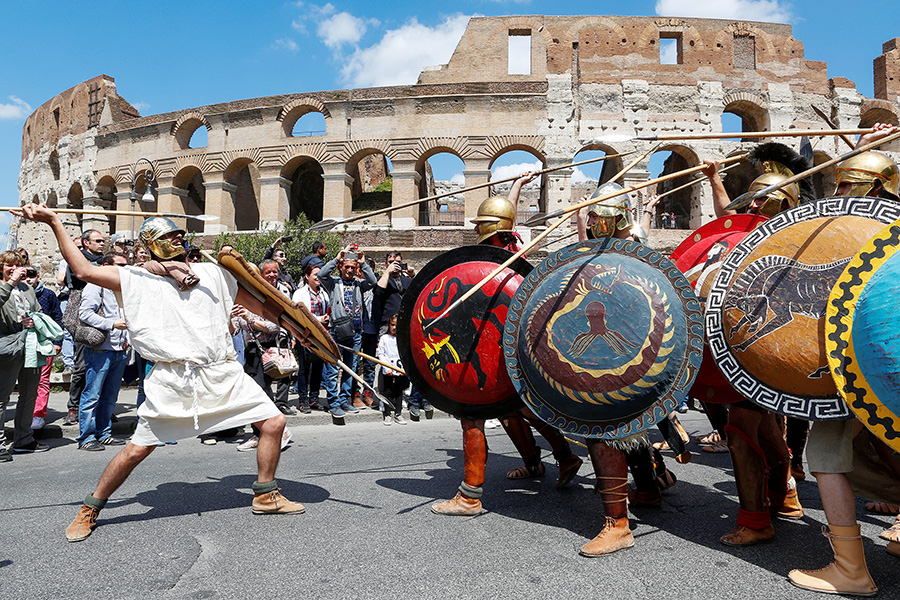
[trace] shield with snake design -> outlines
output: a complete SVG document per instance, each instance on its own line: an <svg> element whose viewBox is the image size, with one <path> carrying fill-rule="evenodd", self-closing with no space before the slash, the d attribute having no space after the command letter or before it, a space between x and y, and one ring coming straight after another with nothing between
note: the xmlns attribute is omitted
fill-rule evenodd
<svg viewBox="0 0 900 600"><path fill-rule="evenodd" d="M825 338L828 362L839 392L852 411L872 433L900 453L900 331L893 320L900 312L900 294L897 289L900 278L900 220L872 237L850 261L831 292L826 311Z"/></svg>
<svg viewBox="0 0 900 600"><path fill-rule="evenodd" d="M687 280L673 263L661 253L631 240L605 239L575 243L548 256L525 280L515 296L504 330L504 352L510 377L523 399L541 419L564 432L596 439L620 439L647 429L665 417L685 395L700 364L703 343L700 305Z"/></svg>
<svg viewBox="0 0 900 600"><path fill-rule="evenodd" d="M839 397L826 360L825 333L826 305L833 286L864 242L900 216L900 204L878 198L836 197L811 202L780 213L748 234L725 259L707 297L705 324L710 350L721 372L739 393L762 407L785 415L811 420L830 420L850 417L849 407Z"/></svg>
<svg viewBox="0 0 900 600"><path fill-rule="evenodd" d="M719 218L698 228L677 247L670 257L692 285L701 305L701 310L704 310L709 289L725 257L748 233L768 219L763 215L737 214ZM732 392L730 385L716 366L707 346L705 346L703 359L694 385L689 392L690 396L711 403L731 402L740 397Z"/></svg>
<svg viewBox="0 0 900 600"><path fill-rule="evenodd" d="M458 248L437 256L419 272L404 295L399 311L397 339L402 364L413 385L437 408L459 418L482 419L503 417L523 405L506 371L501 350L503 329L510 303L519 285L533 267L523 259L518 259L469 298L441 319L435 320L457 299L513 255L506 250L486 245L476 245Z"/></svg>

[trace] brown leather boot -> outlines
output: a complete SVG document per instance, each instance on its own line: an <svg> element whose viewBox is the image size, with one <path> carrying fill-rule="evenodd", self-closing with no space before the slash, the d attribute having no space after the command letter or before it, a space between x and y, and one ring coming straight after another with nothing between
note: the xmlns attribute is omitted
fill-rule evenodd
<svg viewBox="0 0 900 600"><path fill-rule="evenodd" d="M252 504L252 510L253 514L300 514L305 512L305 506L298 502L293 502L281 495L278 489L272 491L259 494L255 494Z"/></svg>
<svg viewBox="0 0 900 600"><path fill-rule="evenodd" d="M599 534L580 549L580 554L589 557L599 557L632 547L635 541L629 527L626 498L628 466L623 452L597 440L588 440L588 447L591 460L597 479L596 492L600 492L606 514L604 525Z"/></svg>
<svg viewBox="0 0 900 600"><path fill-rule="evenodd" d="M823 568L815 570L791 570L788 576L791 583L800 588L827 593L848 595L873 596L879 591L867 569L862 539L860 535L860 526L839 526L829 525L826 529L823 525L823 534L830 541L835 557L835 561Z"/></svg>
<svg viewBox="0 0 900 600"><path fill-rule="evenodd" d="M353 394L352 404L355 408L362 409L368 406L363 402L360 393Z"/></svg>
<svg viewBox="0 0 900 600"><path fill-rule="evenodd" d="M771 524L767 500L767 465L762 451L742 430L728 424L725 428L729 450L731 454L740 507L736 528L720 538L721 543L731 546L749 546L769 541L775 538L775 531Z"/></svg>
<svg viewBox="0 0 900 600"><path fill-rule="evenodd" d="M635 483L635 489L628 491L628 501L632 506L653 507L660 507L662 503L662 496L660 488L657 482L656 466L650 448L644 447L636 450L631 450L625 453L624 456Z"/></svg>
<svg viewBox="0 0 900 600"><path fill-rule="evenodd" d="M804 512L799 500L796 489L791 489L785 497L780 507L771 506L769 511L781 518L796 520L800 519L804 516Z"/></svg>
<svg viewBox="0 0 900 600"><path fill-rule="evenodd" d="M634 539L629 526L628 516L617 519L607 517L603 528L597 536L581 547L579 552L582 556L591 557L604 556L622 550L634 547Z"/></svg>
<svg viewBox="0 0 900 600"><path fill-rule="evenodd" d="M97 526L97 518L100 512L96 508L83 504L79 510L78 514L74 520L67 528L65 534L68 542L76 542L81 541L89 537Z"/></svg>
<svg viewBox="0 0 900 600"><path fill-rule="evenodd" d="M460 491L452 499L432 505L431 509L433 513L438 514L452 516L477 516L484 512L480 499L472 498L468 497Z"/></svg>

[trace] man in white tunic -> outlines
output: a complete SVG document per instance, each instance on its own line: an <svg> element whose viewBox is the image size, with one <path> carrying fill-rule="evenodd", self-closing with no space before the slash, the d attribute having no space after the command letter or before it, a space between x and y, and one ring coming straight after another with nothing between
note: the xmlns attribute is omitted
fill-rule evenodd
<svg viewBox="0 0 900 600"><path fill-rule="evenodd" d="M236 360L228 322L235 300L257 313L262 307L252 296L239 288L232 274L213 264L190 265L200 282L182 291L175 279L134 267L106 269L90 264L72 242L55 213L40 205L29 205L21 209L24 217L51 225L64 258L80 279L117 292L134 348L143 358L156 363L144 382L147 399L138 410L139 421L133 439L108 464L94 492L87 496L75 520L65 531L69 542L85 540L96 527L98 513L135 467L153 451L161 440L174 440L253 423L260 429L257 453L258 477L252 487L255 495L251 505L254 514L299 514L305 510L302 504L289 501L280 494L275 479L285 418ZM184 260L183 232L167 219L153 218L141 225L142 240L158 261Z"/></svg>

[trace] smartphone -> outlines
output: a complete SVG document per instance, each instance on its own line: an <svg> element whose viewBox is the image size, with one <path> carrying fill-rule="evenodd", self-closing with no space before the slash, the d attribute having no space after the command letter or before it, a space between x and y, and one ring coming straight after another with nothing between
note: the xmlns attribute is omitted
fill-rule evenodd
<svg viewBox="0 0 900 600"><path fill-rule="evenodd" d="M358 260L358 256L356 253L352 252L345 252L344 255L344 260L351 260L355 261Z"/></svg>
<svg viewBox="0 0 900 600"><path fill-rule="evenodd" d="M287 243L293 241L294 237L292 236L283 236L282 238L282 242L285 243Z"/></svg>

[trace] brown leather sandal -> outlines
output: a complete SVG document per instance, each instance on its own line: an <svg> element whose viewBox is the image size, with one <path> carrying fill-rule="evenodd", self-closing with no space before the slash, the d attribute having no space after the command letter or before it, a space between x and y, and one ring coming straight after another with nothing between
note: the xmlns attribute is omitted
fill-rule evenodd
<svg viewBox="0 0 900 600"><path fill-rule="evenodd" d="M529 467L527 464L511 470L507 474L507 478L515 480L534 478L539 478L544 476L546 471L544 464L542 462L533 467Z"/></svg>

